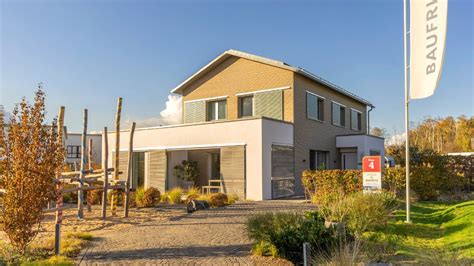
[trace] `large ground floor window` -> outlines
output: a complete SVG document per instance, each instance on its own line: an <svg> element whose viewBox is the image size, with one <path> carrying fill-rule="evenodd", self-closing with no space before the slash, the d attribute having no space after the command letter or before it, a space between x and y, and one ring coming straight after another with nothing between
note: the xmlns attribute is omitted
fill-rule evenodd
<svg viewBox="0 0 474 266"><path fill-rule="evenodd" d="M329 152L328 151L310 150L310 156L309 164L310 170L325 169L323 170L328 169L329 156Z"/></svg>
<svg viewBox="0 0 474 266"><path fill-rule="evenodd" d="M294 148L291 146L279 145L273 144L272 147L271 161L272 187L272 198L277 198L286 197L294 195L295 191L294 164Z"/></svg>
<svg viewBox="0 0 474 266"><path fill-rule="evenodd" d="M133 156L132 165L132 188L137 189L135 188L144 187L145 183L145 153L143 152L134 152Z"/></svg>

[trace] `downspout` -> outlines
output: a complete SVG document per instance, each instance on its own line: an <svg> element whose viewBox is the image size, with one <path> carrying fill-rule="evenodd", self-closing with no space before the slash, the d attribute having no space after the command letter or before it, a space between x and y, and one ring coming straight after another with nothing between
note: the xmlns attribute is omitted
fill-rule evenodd
<svg viewBox="0 0 474 266"><path fill-rule="evenodd" d="M370 112L376 107L372 105L369 106L370 108L367 113L367 134L370 134Z"/></svg>

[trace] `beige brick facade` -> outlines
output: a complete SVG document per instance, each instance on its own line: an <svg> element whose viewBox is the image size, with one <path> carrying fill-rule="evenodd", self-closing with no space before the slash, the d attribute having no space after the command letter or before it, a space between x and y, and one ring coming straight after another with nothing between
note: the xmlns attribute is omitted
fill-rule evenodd
<svg viewBox="0 0 474 266"><path fill-rule="evenodd" d="M305 77L295 73L294 94L294 137L295 159L295 177L300 177L303 170L309 169L309 150L329 151L329 163L328 168L332 169L339 168L341 164L340 155L336 147L336 135L342 135L366 133L366 105L311 80ZM312 92L325 98L324 101L324 121L318 121L306 118L306 91ZM335 101L346 106L345 119L346 123L344 127L337 126L332 124L331 107L331 101ZM350 129L350 107L362 112L362 131L354 131ZM297 181L297 191L302 192L301 186L299 186Z"/></svg>
<svg viewBox="0 0 474 266"><path fill-rule="evenodd" d="M238 98L236 94L283 87L290 87L283 91L283 120L294 123L294 141L296 190L298 194L302 194L301 177L302 171L309 168L309 155L311 150L325 151L329 152L328 168L332 169L341 167L340 153L336 147L336 136L341 135L366 133L367 117L367 106L359 101L291 70L236 56L231 56L226 59L194 82L183 88L183 102L202 99L227 96L227 120L238 119ZM306 117L306 90L324 97L324 121L311 120ZM332 125L332 100L346 106L344 127ZM351 130L351 108L361 111L361 131Z"/></svg>
<svg viewBox="0 0 474 266"><path fill-rule="evenodd" d="M238 98L235 94L275 88L284 87L290 87L283 91L283 116L285 121L293 122L293 71L283 69L242 58L234 57L230 57L201 78L189 86L185 88L183 95L183 103L187 101L224 96L228 96L227 101L227 119L232 120L238 118Z"/></svg>

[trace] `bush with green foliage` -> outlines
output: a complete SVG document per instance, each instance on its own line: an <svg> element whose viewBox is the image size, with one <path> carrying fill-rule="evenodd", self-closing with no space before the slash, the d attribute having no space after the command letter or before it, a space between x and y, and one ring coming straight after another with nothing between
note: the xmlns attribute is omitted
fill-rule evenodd
<svg viewBox="0 0 474 266"><path fill-rule="evenodd" d="M173 167L173 175L179 179L181 179L185 181L195 181L195 180L199 174L198 168L198 164L196 161L188 160L184 160L179 164Z"/></svg>
<svg viewBox="0 0 474 266"><path fill-rule="evenodd" d="M215 193L210 195L210 205L213 207L222 207L226 205L228 201L228 198L226 194L222 193Z"/></svg>
<svg viewBox="0 0 474 266"><path fill-rule="evenodd" d="M303 258L302 255L302 249L303 243L308 242L312 248L325 252L329 252L336 243L335 233L333 228L326 228L324 224L324 220L318 212L308 212L305 214L280 212L278 213L265 213L257 214L249 218L246 225L248 236L256 242L253 249L262 254L267 254L276 255L289 260L295 263L301 263Z"/></svg>
<svg viewBox="0 0 474 266"><path fill-rule="evenodd" d="M388 262L391 258L395 256L397 251L398 245L401 237L397 235L391 235L385 234L378 232L367 232L362 237L362 251L368 259L369 262L375 263Z"/></svg>

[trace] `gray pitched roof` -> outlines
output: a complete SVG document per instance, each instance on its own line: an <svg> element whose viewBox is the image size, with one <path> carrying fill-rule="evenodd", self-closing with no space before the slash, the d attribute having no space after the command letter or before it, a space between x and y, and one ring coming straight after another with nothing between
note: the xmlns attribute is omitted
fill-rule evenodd
<svg viewBox="0 0 474 266"><path fill-rule="evenodd" d="M173 93L182 94L183 88L195 81L212 69L215 66L219 64L231 56L235 56L262 63L289 70L302 75L316 82L324 85L338 92L369 106L374 107L369 101L352 93L347 90L328 81L300 67L292 66L284 62L271 59L247 53L231 49L226 51L217 57L180 84L171 91Z"/></svg>

